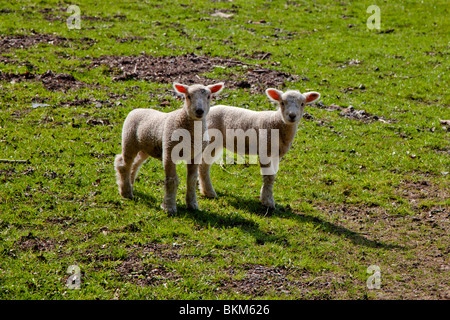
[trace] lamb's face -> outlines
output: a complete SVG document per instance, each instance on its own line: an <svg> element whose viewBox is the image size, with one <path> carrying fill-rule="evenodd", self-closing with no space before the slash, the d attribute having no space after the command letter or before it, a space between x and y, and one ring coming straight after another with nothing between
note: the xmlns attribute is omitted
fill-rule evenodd
<svg viewBox="0 0 450 320"><path fill-rule="evenodd" d="M189 117L194 120L200 120L208 114L210 107L211 91L207 87L200 85L195 85L188 88L188 91L185 97L187 110Z"/></svg>
<svg viewBox="0 0 450 320"><path fill-rule="evenodd" d="M273 101L278 103L280 108L281 113L283 120L286 124L297 124L302 118L304 111L305 105L313 102L319 99L320 94L316 92L310 92L302 94L298 91L289 90L283 93L284 92L274 89L267 89L266 92L267 96Z"/></svg>
<svg viewBox="0 0 450 320"><path fill-rule="evenodd" d="M223 88L223 83L206 86L198 84L188 86L175 83L174 86L175 90L179 93L183 93L185 96L185 103L184 107L190 119L195 120L201 120L205 118L209 111L210 107L210 103L212 95L220 92Z"/></svg>
<svg viewBox="0 0 450 320"><path fill-rule="evenodd" d="M283 119L285 123L290 124L290 123L294 124L300 121L302 118L304 111L306 100L305 96L299 92L295 91L287 91L281 96L281 100L279 102L280 107Z"/></svg>

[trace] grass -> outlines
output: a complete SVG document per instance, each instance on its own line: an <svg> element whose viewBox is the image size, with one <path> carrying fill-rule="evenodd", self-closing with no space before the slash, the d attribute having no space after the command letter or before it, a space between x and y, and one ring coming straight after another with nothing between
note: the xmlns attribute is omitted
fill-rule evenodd
<svg viewBox="0 0 450 320"><path fill-rule="evenodd" d="M442 299L450 297L449 275L449 132L438 119L449 119L449 37L448 4L444 1L390 3L374 1L246 1L222 2L196 1L190 4L161 1L106 3L95 1L77 1L81 11L81 30L69 30L66 25L68 2L49 1L19 1L2 5L0 22L1 46L12 36L52 35L66 40L39 41L23 47L11 47L0 54L0 71L13 74L69 73L85 86L62 90L48 89L42 81L0 79L0 159L29 160L29 163L0 163L0 299ZM291 149L281 163L274 190L277 209L268 213L257 200L261 183L258 166L245 165L212 166L212 177L219 199L199 198L200 211L188 211L184 204L185 168L179 164L178 214L169 217L159 208L163 195L163 165L154 159L144 164L135 187L134 201L121 199L116 189L113 156L120 152L121 126L128 112L137 107L156 107L168 112L179 107L181 102L171 94L171 84L136 79L113 81L115 71L105 66L90 67L93 58L107 55L122 56L138 55L142 52L154 56L175 56L187 53L240 60L245 63L298 75L298 79L287 83L286 87L321 92L323 105L353 106L387 121L363 121L340 116L340 112L312 106L306 110L313 117L302 121ZM261 92L227 88L215 101L260 110L273 108ZM381 8L381 30L368 30L366 8L374 3ZM366 285L368 266L377 264L381 270L381 289L369 290ZM81 272L81 290L67 289L68 266L79 265ZM245 67L217 68L206 74L210 79L222 79L233 74L245 74ZM210 16L217 10L234 14L229 19ZM269 59L254 58L258 52L270 53ZM34 102L50 104L46 107L31 108ZM171 103L163 107L159 104L166 100Z"/></svg>

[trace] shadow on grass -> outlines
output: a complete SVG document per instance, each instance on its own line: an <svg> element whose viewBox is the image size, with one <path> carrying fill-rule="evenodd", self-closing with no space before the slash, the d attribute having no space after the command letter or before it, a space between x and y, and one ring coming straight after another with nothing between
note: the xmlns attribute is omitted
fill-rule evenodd
<svg viewBox="0 0 450 320"><path fill-rule="evenodd" d="M276 235L267 233L260 229L258 223L252 220L247 219L236 213L232 213L227 215L218 214L210 211L202 210L193 210L187 209L185 205L178 205L177 212L174 216L181 217L186 217L193 220L198 224L204 227L225 228L238 228L252 236L257 244L274 243L284 246L289 246L289 242L285 237L281 237Z"/></svg>
<svg viewBox="0 0 450 320"><path fill-rule="evenodd" d="M139 202L141 201L145 203L148 207L156 209L160 209L160 203L158 203L158 200L150 194L141 192L139 191L134 191L134 199L133 201Z"/></svg>
<svg viewBox="0 0 450 320"><path fill-rule="evenodd" d="M235 208L240 209L247 210L252 213L255 214L267 216L275 216L283 218L296 220L299 224L311 223L320 230L346 238L353 242L356 245L358 245L375 248L394 249L399 249L403 250L407 248L400 245L391 244L369 239L363 235L339 225L334 224L314 215L293 212L289 206L285 206L277 205L275 209L270 209L262 205L259 200L253 199L245 199L235 195L231 195L227 194L228 199L227 200L229 204Z"/></svg>
<svg viewBox="0 0 450 320"><path fill-rule="evenodd" d="M406 249L406 247L398 245L386 243L369 239L363 235L342 226L336 225L321 218L313 215L294 212L289 206L283 206L279 205L274 209L270 209L262 205L259 199L254 199L242 198L232 194L219 192L217 197L223 197L233 207L240 210L245 210L251 213L262 216L275 216L283 218L296 220L300 224L311 223L323 232L334 234L348 239L356 245L359 245L373 248L396 249ZM238 228L254 237L257 244L263 244L267 242L276 243L285 246L289 246L289 242L286 238L264 232L255 221L247 219L236 213L231 213L227 215L218 214L211 211L186 209L188 208L183 204L177 206L177 213L172 216L189 218L194 221L199 225L204 227L225 228ZM160 210L160 204L156 198L148 194L136 191L137 200L145 202L147 206Z"/></svg>
<svg viewBox="0 0 450 320"><path fill-rule="evenodd" d="M199 225L204 227L225 228L238 228L254 237L257 244L263 244L267 242L276 243L285 246L289 245L287 239L275 235L269 234L261 230L255 221L247 219L236 213L231 213L227 215L223 215L204 210L192 210L187 208L185 204L177 204L177 212L171 216L188 218L194 221ZM148 207L161 210L160 205L161 205L156 198L148 194L137 191L135 193L135 201L143 201Z"/></svg>

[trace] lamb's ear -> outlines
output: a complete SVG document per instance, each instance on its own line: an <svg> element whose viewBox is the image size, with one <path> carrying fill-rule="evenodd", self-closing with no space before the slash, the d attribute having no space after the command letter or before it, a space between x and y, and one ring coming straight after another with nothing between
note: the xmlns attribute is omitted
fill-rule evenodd
<svg viewBox="0 0 450 320"><path fill-rule="evenodd" d="M211 85L208 85L207 87L211 92L212 94L216 94L220 93L223 89L224 87L224 83L222 82L219 83Z"/></svg>
<svg viewBox="0 0 450 320"><path fill-rule="evenodd" d="M175 82L173 85L173 86L175 90L178 94L187 94L188 90L188 86L178 83Z"/></svg>
<svg viewBox="0 0 450 320"><path fill-rule="evenodd" d="M283 93L283 92L279 90L271 88L267 89L266 90L266 94L269 98L271 101L275 102L279 102L283 99L281 97Z"/></svg>
<svg viewBox="0 0 450 320"><path fill-rule="evenodd" d="M306 98L306 103L308 104L312 103L316 101L320 98L320 93L316 92L307 92L309 93L304 93L304 95Z"/></svg>

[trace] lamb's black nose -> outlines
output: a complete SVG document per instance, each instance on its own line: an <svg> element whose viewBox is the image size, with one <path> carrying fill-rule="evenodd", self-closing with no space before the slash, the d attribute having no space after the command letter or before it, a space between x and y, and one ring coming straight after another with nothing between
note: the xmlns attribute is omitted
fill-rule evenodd
<svg viewBox="0 0 450 320"><path fill-rule="evenodd" d="M197 116L199 117L203 116L204 112L204 110L202 109L198 109L195 111Z"/></svg>
<svg viewBox="0 0 450 320"><path fill-rule="evenodd" d="M296 114L291 114L293 113L289 114L290 120L293 120L291 121L295 120L296 116Z"/></svg>

